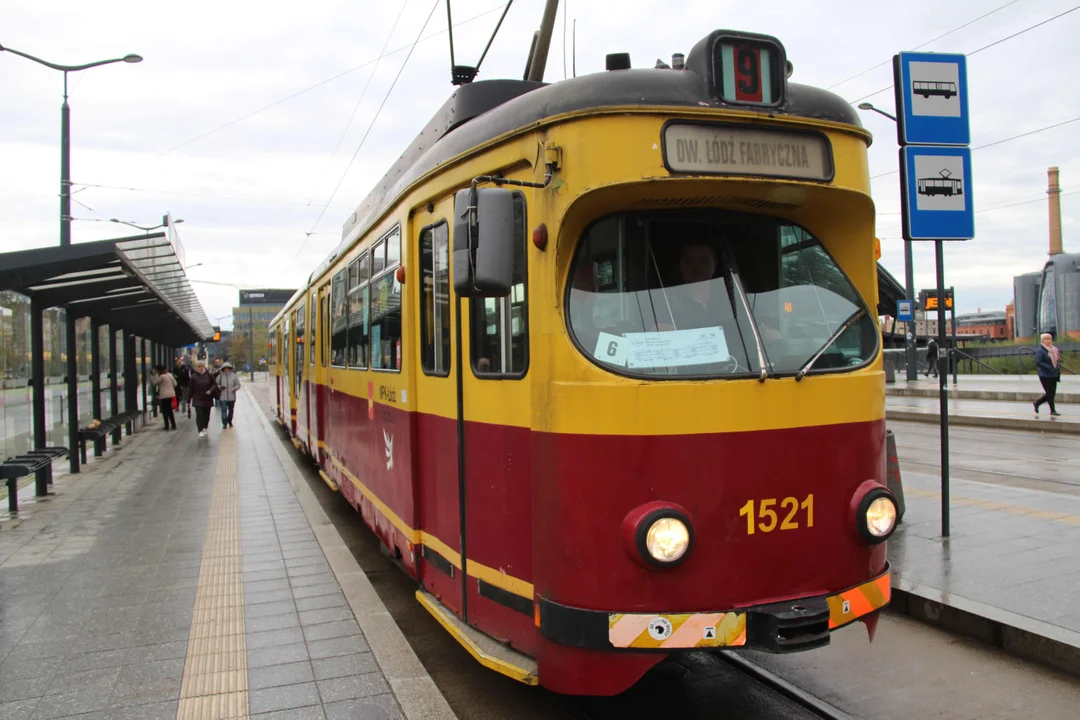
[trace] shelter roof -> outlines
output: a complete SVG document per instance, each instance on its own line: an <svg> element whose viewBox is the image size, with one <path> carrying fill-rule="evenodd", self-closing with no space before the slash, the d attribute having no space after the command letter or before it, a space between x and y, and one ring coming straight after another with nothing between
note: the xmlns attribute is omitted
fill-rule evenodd
<svg viewBox="0 0 1080 720"><path fill-rule="evenodd" d="M90 317L104 324L123 329L150 340L176 346L212 338L214 331L187 278L183 263L183 250L175 236L168 237L162 232L105 240L0 253L0 290L11 290L27 296L45 307L62 307L80 317Z"/></svg>

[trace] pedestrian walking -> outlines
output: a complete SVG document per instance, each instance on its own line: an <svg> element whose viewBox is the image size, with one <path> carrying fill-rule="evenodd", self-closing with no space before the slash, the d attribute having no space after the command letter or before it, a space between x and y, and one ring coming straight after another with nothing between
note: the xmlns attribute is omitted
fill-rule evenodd
<svg viewBox="0 0 1080 720"><path fill-rule="evenodd" d="M182 357L178 356L175 361L175 366L172 374L174 376L178 390L178 397L184 398L184 408L181 410L186 413L189 418L191 417L191 408L190 404L186 399L186 392L191 373L190 370Z"/></svg>
<svg viewBox="0 0 1080 720"><path fill-rule="evenodd" d="M221 409L221 419L223 429L232 427L236 397L236 393L241 389L241 383L239 378L233 371L233 365L229 362L224 362L217 377L217 383L219 390L219 401Z"/></svg>
<svg viewBox="0 0 1080 720"><path fill-rule="evenodd" d="M933 376L937 378L938 374L937 362L938 360L939 350L937 342L932 338L930 338L927 344L927 360L928 366L927 373L927 377Z"/></svg>
<svg viewBox="0 0 1080 720"><path fill-rule="evenodd" d="M1051 416L1061 416L1056 410L1055 403L1056 388L1060 378L1060 350L1053 344L1052 337L1049 333L1043 333L1040 338L1041 342L1036 349L1036 367L1040 382L1044 390L1044 395L1034 402L1034 408L1037 415L1042 404L1049 404Z"/></svg>
<svg viewBox="0 0 1080 720"><path fill-rule="evenodd" d="M206 430L209 424L210 415L218 393L218 388L212 376L207 370L205 362L199 361L196 365L196 370L192 375L188 386L187 399L195 409L196 425L200 439L207 436Z"/></svg>
<svg viewBox="0 0 1080 720"><path fill-rule="evenodd" d="M212 364L208 369L211 376L215 384L221 371L223 360L219 357L214 357ZM223 407L219 399L215 399L214 406L220 410L218 411L223 411Z"/></svg>
<svg viewBox="0 0 1080 720"><path fill-rule="evenodd" d="M154 385L159 406L164 422L163 430L176 429L176 425L173 407L176 397L177 382L173 376L167 372L164 366L159 364L153 368L153 376L152 381Z"/></svg>

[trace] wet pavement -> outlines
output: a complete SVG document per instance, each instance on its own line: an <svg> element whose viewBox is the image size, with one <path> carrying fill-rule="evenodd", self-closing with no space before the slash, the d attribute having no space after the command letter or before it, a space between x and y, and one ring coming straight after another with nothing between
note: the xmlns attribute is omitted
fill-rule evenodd
<svg viewBox="0 0 1080 720"><path fill-rule="evenodd" d="M404 642L381 622L385 609L319 509L306 487L294 483L296 470L250 398L241 395L235 429L223 430L214 413L208 439L198 440L191 421L178 417L179 431L166 433L151 425L81 474L57 477L54 495L34 500L31 489L22 496L19 516L0 519L0 716L3 720L221 717L256 718L352 718L453 717Z"/></svg>
<svg viewBox="0 0 1080 720"><path fill-rule="evenodd" d="M1068 434L1080 434L1080 407L1074 404L1061 403L1056 407L1061 417L1051 417L1049 408L1044 405L1037 415L1030 400L1013 401L960 399L950 398L948 404L950 424ZM888 420L904 420L920 422L938 423L940 409L938 397L917 397L888 395L886 399L886 415Z"/></svg>

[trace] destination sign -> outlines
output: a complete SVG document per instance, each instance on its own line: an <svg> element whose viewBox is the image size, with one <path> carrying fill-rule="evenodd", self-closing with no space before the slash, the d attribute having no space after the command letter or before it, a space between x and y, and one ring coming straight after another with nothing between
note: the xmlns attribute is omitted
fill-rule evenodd
<svg viewBox="0 0 1080 720"><path fill-rule="evenodd" d="M747 175L826 181L833 178L833 166L829 141L822 135L811 133L785 132L736 127L673 123L666 126L662 132L663 153L665 165L672 173Z"/></svg>

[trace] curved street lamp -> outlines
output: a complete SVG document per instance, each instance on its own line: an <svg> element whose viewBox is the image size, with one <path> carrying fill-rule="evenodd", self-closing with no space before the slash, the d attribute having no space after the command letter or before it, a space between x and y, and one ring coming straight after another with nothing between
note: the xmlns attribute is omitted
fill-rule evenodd
<svg viewBox="0 0 1080 720"><path fill-rule="evenodd" d="M148 233L154 230L170 226L167 217L169 216L165 216L165 221L161 224L150 227L141 226L135 223L120 220L116 218L109 218L110 222L122 224L142 230ZM183 223L184 219L176 219L172 221L172 225Z"/></svg>
<svg viewBox="0 0 1080 720"><path fill-rule="evenodd" d="M6 51L25 58L52 69L64 72L64 98L62 106L61 171L61 209L60 246L71 245L70 178L70 114L68 100L67 74L95 67L119 62L132 63L142 62L143 58L136 54L129 54L124 57L76 65L63 65L50 62L0 44L0 51Z"/></svg>
<svg viewBox="0 0 1080 720"><path fill-rule="evenodd" d="M879 109L874 106L868 102L863 102L857 106L859 109L873 111L878 113L896 122L897 118L893 115Z"/></svg>

